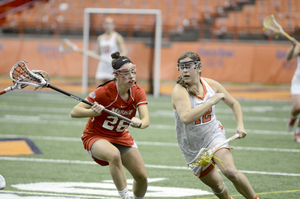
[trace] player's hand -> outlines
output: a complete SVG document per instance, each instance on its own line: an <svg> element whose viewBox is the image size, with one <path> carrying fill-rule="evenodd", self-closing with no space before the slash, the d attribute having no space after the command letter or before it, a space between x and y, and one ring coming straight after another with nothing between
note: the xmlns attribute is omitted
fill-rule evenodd
<svg viewBox="0 0 300 199"><path fill-rule="evenodd" d="M142 124L142 122L139 118L133 117L131 120L130 126L131 125L133 127L140 128Z"/></svg>
<svg viewBox="0 0 300 199"><path fill-rule="evenodd" d="M239 139L246 137L247 133L245 129L241 127L238 127L236 130L236 134L239 134Z"/></svg>
<svg viewBox="0 0 300 199"><path fill-rule="evenodd" d="M291 41L293 46L296 46L298 42L295 38L291 38L293 39Z"/></svg>
<svg viewBox="0 0 300 199"><path fill-rule="evenodd" d="M211 103L212 101L213 105L217 104L220 100L225 98L225 94L223 93L217 93L211 98Z"/></svg>
<svg viewBox="0 0 300 199"><path fill-rule="evenodd" d="M102 111L104 110L104 106L101 105L96 102L95 102L93 106L90 108L96 113L98 114L96 115L101 115Z"/></svg>

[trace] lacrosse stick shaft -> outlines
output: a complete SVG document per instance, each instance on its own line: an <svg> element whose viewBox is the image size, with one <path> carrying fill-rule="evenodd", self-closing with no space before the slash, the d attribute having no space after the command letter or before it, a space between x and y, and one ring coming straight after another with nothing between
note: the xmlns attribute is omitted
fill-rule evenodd
<svg viewBox="0 0 300 199"><path fill-rule="evenodd" d="M5 93L6 93L11 90L9 86L8 88L4 89L5 90L0 91L0 95L4 94Z"/></svg>
<svg viewBox="0 0 300 199"><path fill-rule="evenodd" d="M8 92L13 90L13 88L12 87L8 87L4 89L5 90L0 91L0 95L1 95Z"/></svg>
<svg viewBox="0 0 300 199"><path fill-rule="evenodd" d="M1 95L8 92L13 90L17 88L17 84L14 84L14 85L6 88L1 91L0 90L0 95Z"/></svg>
<svg viewBox="0 0 300 199"><path fill-rule="evenodd" d="M82 54L85 55L86 55L93 58L97 59L104 62L108 64L111 64L111 59L107 58L104 57L97 54L92 51L88 50L78 49L74 51Z"/></svg>
<svg viewBox="0 0 300 199"><path fill-rule="evenodd" d="M237 139L239 136L239 134L236 134L227 139L223 142L218 144L212 148L212 152L214 152L219 149L219 148L227 143L228 143L233 140Z"/></svg>
<svg viewBox="0 0 300 199"><path fill-rule="evenodd" d="M282 34L286 37L291 41L293 41L293 37L290 36L290 35L283 31ZM300 43L298 42L296 42L296 46L297 44L300 48Z"/></svg>
<svg viewBox="0 0 300 199"><path fill-rule="evenodd" d="M79 97L69 93L56 87L49 84L48 84L45 86L54 90L64 94L74 99L87 104L91 106L95 105L94 104L90 102ZM127 122L131 123L131 120L130 119L116 113L106 109L103 110L103 111L117 117L126 121Z"/></svg>

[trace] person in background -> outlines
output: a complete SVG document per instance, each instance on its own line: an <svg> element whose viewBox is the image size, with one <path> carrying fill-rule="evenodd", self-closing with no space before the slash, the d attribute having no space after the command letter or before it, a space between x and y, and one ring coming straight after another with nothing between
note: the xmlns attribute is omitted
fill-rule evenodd
<svg viewBox="0 0 300 199"><path fill-rule="evenodd" d="M97 46L96 53L100 55L100 60L98 64L97 71L95 77L96 84L99 85L104 83L114 78L113 71L111 65L111 54L115 52L120 52L121 56L127 56L127 52L123 36L117 32L115 30L114 20L110 17L106 17L103 24L104 29L104 33L98 36L97 39Z"/></svg>
<svg viewBox="0 0 300 199"><path fill-rule="evenodd" d="M71 117L78 118L89 117L89 118L81 138L85 149L95 162L103 166L109 165L110 174L121 198L126 199L130 198L127 185L125 171L123 166L130 172L134 179L133 188L134 199L143 199L146 192L148 184L146 172L143 160L134 139L129 133L127 129L129 125L135 128L143 129L148 127L150 123L147 104L148 104L145 91L135 83L136 77L136 67L126 56L120 56L119 51L111 55L113 59L112 64L115 79L107 82L101 85L88 95L87 100L94 103L93 107L82 102L76 105L71 112ZM125 121L109 114L103 111L104 108L110 110L130 119L131 123ZM139 118L135 118L136 110L138 110Z"/></svg>
<svg viewBox="0 0 300 199"><path fill-rule="evenodd" d="M215 105L221 100L232 109L234 115L237 123L237 127L235 133L239 135L239 139L244 138L247 134L244 128L243 119L243 115L241 107L238 101L232 97L220 83L211 79L201 77L202 66L200 57L197 53L191 52L186 52L177 59L177 67L180 73L172 93L172 104L174 112L177 139L179 147L188 165L192 163L197 156L201 148L211 148L227 139L226 134L221 122L217 120L215 113ZM210 187L213 192L218 198L225 199L231 199L229 192L220 174L214 164L216 164L223 174L232 182L239 193L247 199L259 199L254 191L246 176L237 170L235 166L230 148L227 143L215 153L211 163L205 166L192 166L190 167L194 174L205 184Z"/></svg>
<svg viewBox="0 0 300 199"><path fill-rule="evenodd" d="M300 112L300 48L299 44L295 38L293 38L291 47L288 51L286 55L286 59L289 60L293 59L293 58L297 57L297 65L296 70L294 73L291 83L291 93L290 91L292 103L291 114L290 118L287 124L287 129L288 131L292 131L295 124L298 116ZM299 142L300 144L300 121L299 121L294 134L294 141Z"/></svg>

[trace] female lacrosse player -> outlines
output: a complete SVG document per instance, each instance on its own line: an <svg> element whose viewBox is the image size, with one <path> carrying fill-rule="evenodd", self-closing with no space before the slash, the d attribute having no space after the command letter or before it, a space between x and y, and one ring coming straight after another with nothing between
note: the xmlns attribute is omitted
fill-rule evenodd
<svg viewBox="0 0 300 199"><path fill-rule="evenodd" d="M292 79L291 84L291 97L292 101L291 116L289 120L287 125L287 129L288 131L292 131L295 123L300 112L300 46L296 44L298 43L299 44L295 38L293 38L292 42L292 46L288 51L286 55L286 59L289 60L293 58L297 57L297 67ZM299 119L298 125L295 131L294 136L294 141L299 142L300 142L300 121Z"/></svg>
<svg viewBox="0 0 300 199"><path fill-rule="evenodd" d="M125 172L123 166L131 173L134 179L133 188L134 198L139 199L143 199L147 189L147 177L143 160L140 154L136 144L133 138L126 129L130 126L143 129L149 126L149 118L146 95L144 90L135 83L136 77L136 67L126 56L120 56L119 51L111 55L113 59L112 63L115 79L100 86L88 95L87 100L95 104L91 106L81 102L72 109L71 116L76 118L89 117L89 118L81 138L85 149L97 163L103 166L108 165L112 178L121 197L125 199L130 198L128 191ZM130 119L131 123L125 121L109 114L103 111L104 108L110 110ZM140 118L135 117L137 108Z"/></svg>
<svg viewBox="0 0 300 199"><path fill-rule="evenodd" d="M95 77L97 86L98 85L99 85L114 78L112 73L113 73L111 66L111 59L110 55L115 52L118 51L120 52L122 56L126 56L127 53L125 45L124 39L121 34L115 31L115 29L114 20L110 17L106 17L103 24L104 29L104 33L98 36L97 39L97 46L96 53L100 55L100 60L98 64L97 71Z"/></svg>
<svg viewBox="0 0 300 199"><path fill-rule="evenodd" d="M196 157L201 148L211 148L220 143L226 139L225 131L221 123L216 119L215 112L215 104L222 100L231 108L236 119L237 125L236 133L240 138L244 138L247 134L244 128L242 112L239 102L230 95L220 83L211 79L201 77L202 66L199 55L193 52L186 52L179 57L177 67L180 73L172 93L172 105L173 105L176 130L178 144L187 163L190 164ZM234 185L239 192L247 199L258 199L247 178L235 168L232 155L227 143L223 148L219 149L215 154L216 158L212 161L217 164L221 171ZM217 170L211 163L204 167L198 166L191 167L194 174L204 183L211 188L213 192L218 198L227 199L231 198L227 188L221 176Z"/></svg>

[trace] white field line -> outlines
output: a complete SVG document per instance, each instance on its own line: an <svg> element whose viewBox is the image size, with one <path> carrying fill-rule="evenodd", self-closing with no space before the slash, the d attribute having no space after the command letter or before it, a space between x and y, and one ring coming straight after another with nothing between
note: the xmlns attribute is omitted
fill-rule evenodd
<svg viewBox="0 0 300 199"><path fill-rule="evenodd" d="M80 138L64 137L41 136L23 135L22 135L1 134L0 133L0 138L24 138L24 137L37 140L41 140L60 141L78 142L82 142ZM250 147L232 146L231 144L231 147L235 147L233 148L238 150L257 151L262 151L281 152L296 153L300 153L300 149L290 149L270 148ZM177 147L178 147L178 144L176 143L156 142L138 141L135 142L139 145L154 146Z"/></svg>
<svg viewBox="0 0 300 199"><path fill-rule="evenodd" d="M23 197L29 198L25 196L31 195L30 196L35 198L36 199L37 199L36 195L37 196L41 196L39 197L38 198L45 199L49 198L53 199L53 197L58 199L63 198L63 199L68 198L86 199L90 198L95 199L107 199L109 198L104 198L97 196L90 196L78 195L62 194L58 194L42 193L23 191L12 191L0 190L0 194L1 198L3 197L4 199L17 198L22 198L11 194L26 195ZM110 199L113 197L109 197Z"/></svg>
<svg viewBox="0 0 300 199"><path fill-rule="evenodd" d="M42 124L65 125L79 126L84 127L86 124L87 118L80 119L78 118L73 118L73 119L68 115L65 116L61 115L42 114L40 115L35 116L21 115L5 115L2 117L0 117L0 123L16 123L37 124ZM293 132L279 131L259 130L255 130L247 129L245 130L249 133L257 134L278 135L293 135ZM170 130L175 131L175 125L158 125L160 124L155 125L151 124L148 129ZM227 132L235 132L235 129L226 129Z"/></svg>
<svg viewBox="0 0 300 199"><path fill-rule="evenodd" d="M73 107L67 108L43 107L41 106L16 106L2 105L1 107L0 105L0 110L7 111L12 111L16 110L16 111L37 112L60 112L69 113ZM272 106L243 106L242 109L244 113L268 113L266 112L274 113L281 112L279 113L286 112L290 112L291 107L289 106L274 107ZM170 102L170 104L161 107L163 108L152 112L154 114L158 114L164 116L173 116L173 111ZM223 113L224 114L232 114L232 110L230 108L226 107L217 107L216 109L216 113L219 114ZM157 108L156 104L160 104L156 102L155 107ZM51 102L53 101L52 99ZM150 111L151 113L151 108Z"/></svg>
<svg viewBox="0 0 300 199"><path fill-rule="evenodd" d="M95 165L97 165L98 164L93 161L89 161L71 160L65 160L51 159L31 158L8 157L7 157L0 157L0 160L11 161L20 161L27 162L54 163L73 164ZM288 173L274 172L254 171L248 171L244 170L240 172L251 174L270 175L283 176L287 176L300 177L300 174L294 173ZM144 166L148 168L163 169L183 170L185 170L189 171L189 168L187 167L175 166L155 165L146 165Z"/></svg>

